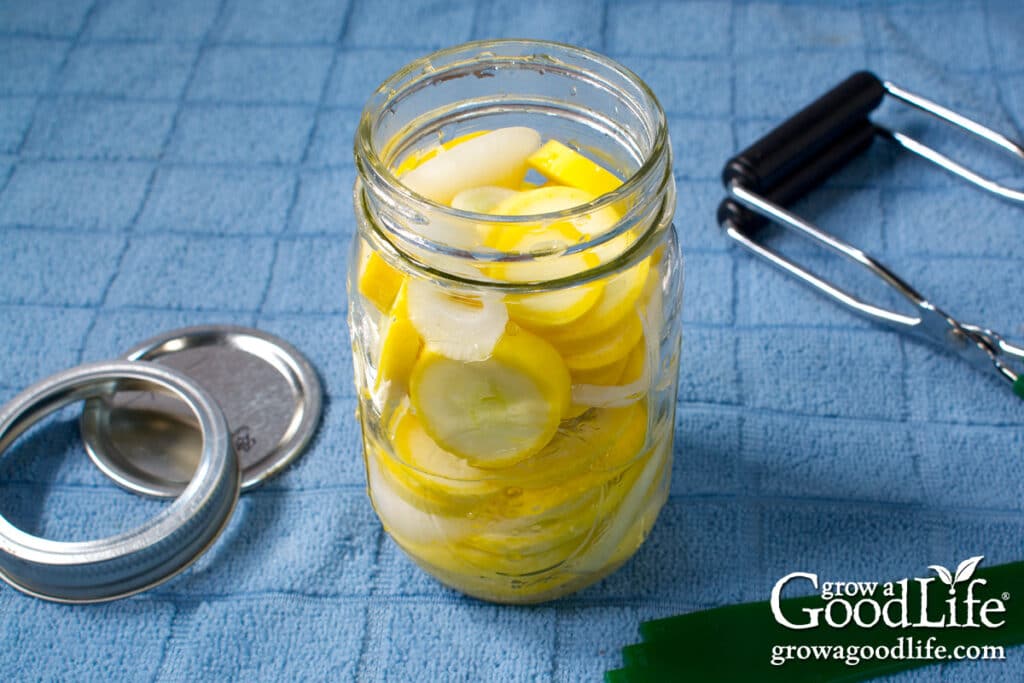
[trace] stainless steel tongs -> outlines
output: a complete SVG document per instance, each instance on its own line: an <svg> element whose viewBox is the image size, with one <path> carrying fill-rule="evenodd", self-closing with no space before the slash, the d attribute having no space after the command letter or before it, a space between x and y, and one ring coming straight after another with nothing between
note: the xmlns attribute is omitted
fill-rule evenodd
<svg viewBox="0 0 1024 683"><path fill-rule="evenodd" d="M1007 201L1024 205L1024 191L1009 188L979 174L905 134L876 125L867 117L888 95L1001 148L1024 163L1024 147L989 128L866 72L857 72L729 161L722 173L728 196L719 206L718 220L728 236L745 248L860 315L940 345L978 367L995 372L1010 382L1016 395L1024 400L1024 347L1013 344L987 327L962 323L940 309L874 257L824 231L784 208L811 190L868 147L878 135ZM871 271L910 303L915 314L904 314L866 302L756 241L757 233L769 220L791 229Z"/></svg>

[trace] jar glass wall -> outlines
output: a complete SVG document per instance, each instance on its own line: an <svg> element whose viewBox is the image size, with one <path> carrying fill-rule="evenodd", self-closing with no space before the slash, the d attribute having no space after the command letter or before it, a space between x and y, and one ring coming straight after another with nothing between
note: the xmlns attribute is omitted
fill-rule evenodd
<svg viewBox="0 0 1024 683"><path fill-rule="evenodd" d="M511 603L540 602L580 589L613 571L638 550L666 499L671 465L680 335L682 263L672 222L676 196L665 117L655 97L637 76L606 58L571 46L533 41L494 41L466 44L413 62L382 85L363 111L355 143L358 176L354 197L357 226L350 262L348 311L369 493L386 531L419 565L449 586L483 599Z"/></svg>

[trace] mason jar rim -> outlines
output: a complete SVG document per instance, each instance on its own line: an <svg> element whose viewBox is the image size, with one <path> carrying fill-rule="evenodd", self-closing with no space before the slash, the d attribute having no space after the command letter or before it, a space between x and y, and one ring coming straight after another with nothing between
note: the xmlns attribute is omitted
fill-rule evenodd
<svg viewBox="0 0 1024 683"><path fill-rule="evenodd" d="M521 224L568 219L577 216L591 213L624 200L656 170L660 158L668 146L667 120L663 108L651 88L634 72L616 61L589 49L555 41L528 39L496 39L471 41L433 52L410 62L387 78L375 91L362 111L356 131L354 150L358 170L362 171L364 162L376 177L408 201L421 205L433 212L461 220L507 224ZM424 71L424 66L433 69L433 60L465 54L471 59L483 53L487 47L515 46L545 47L577 54L614 72L639 90L646 99L655 125L652 147L638 168L615 189L599 196L590 202L559 211L518 216L499 215L460 210L430 199L408 188L383 160L374 145L370 143L374 112L385 111L389 100L401 92L396 85L408 88L416 85L416 81L403 82L419 71L424 79L461 65L457 62L438 70ZM506 59L512 63L540 56L534 55L507 56L489 55L494 60ZM579 246L584 247L592 242L597 245L603 234Z"/></svg>

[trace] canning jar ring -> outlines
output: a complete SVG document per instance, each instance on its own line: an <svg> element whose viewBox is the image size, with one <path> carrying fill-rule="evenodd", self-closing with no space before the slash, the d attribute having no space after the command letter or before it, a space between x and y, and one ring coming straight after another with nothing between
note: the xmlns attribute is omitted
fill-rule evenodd
<svg viewBox="0 0 1024 683"><path fill-rule="evenodd" d="M240 480L238 462L230 444L230 433L221 409L207 392L183 374L165 366L143 361L111 361L86 364L58 373L27 388L0 409L0 455L24 432L48 415L73 402L123 391L160 391L184 401L194 413L202 436L202 451L194 476L181 495L154 517L137 527L115 535L88 541L55 541L31 535L14 526L0 513L0 578L21 592L57 602L78 603L101 602L131 595L161 583L185 569L214 542L226 525L238 500Z"/></svg>

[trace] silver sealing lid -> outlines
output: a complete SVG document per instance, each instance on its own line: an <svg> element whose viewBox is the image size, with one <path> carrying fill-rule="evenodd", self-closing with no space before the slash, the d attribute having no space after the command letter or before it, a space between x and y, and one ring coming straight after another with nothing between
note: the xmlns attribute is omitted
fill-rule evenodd
<svg viewBox="0 0 1024 683"><path fill-rule="evenodd" d="M142 343L125 354L125 360L154 362L187 374L210 393L225 415L240 465L243 492L283 470L303 451L315 432L321 413L321 388L316 373L302 354L287 342L259 330L233 326L201 326L171 331ZM147 390L96 396L85 403L80 425L87 452L97 466L119 484L134 492L163 497L178 496L188 483L200 459L203 443L193 412L178 398Z"/></svg>
<svg viewBox="0 0 1024 683"><path fill-rule="evenodd" d="M147 522L128 531L98 540L66 542L39 538L17 528L0 514L0 578L22 592L49 600L73 603L99 602L132 595L167 580L186 568L214 542L226 525L238 500L240 479L237 459L232 452L227 424L219 407L209 393L178 371L148 362L113 361L83 365L53 376L26 389L0 409L0 453L40 419L73 402L123 391L144 392L170 396L191 413L201 439L194 475L172 503Z"/></svg>

